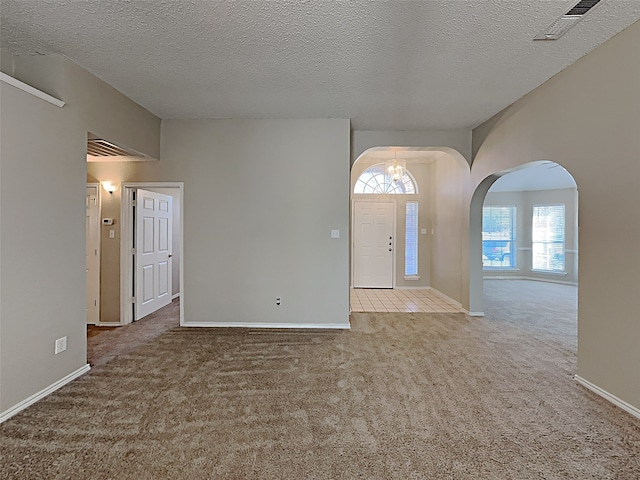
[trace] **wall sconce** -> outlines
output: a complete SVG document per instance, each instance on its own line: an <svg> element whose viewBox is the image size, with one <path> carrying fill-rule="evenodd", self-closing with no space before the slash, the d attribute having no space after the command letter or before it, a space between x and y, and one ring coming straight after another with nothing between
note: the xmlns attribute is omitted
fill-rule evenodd
<svg viewBox="0 0 640 480"><path fill-rule="evenodd" d="M104 189L111 194L117 189L117 185L115 185L108 181L103 181L101 183Z"/></svg>

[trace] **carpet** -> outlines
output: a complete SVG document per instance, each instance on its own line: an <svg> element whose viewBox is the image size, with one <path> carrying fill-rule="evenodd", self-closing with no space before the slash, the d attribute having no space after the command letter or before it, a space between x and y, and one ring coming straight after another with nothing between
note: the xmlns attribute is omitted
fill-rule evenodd
<svg viewBox="0 0 640 480"><path fill-rule="evenodd" d="M459 314L353 314L351 331L175 328L142 347L111 360L5 422L1 427L0 478L19 479L160 479L352 479L608 479L637 480L640 476L640 421L574 383L575 353L510 326Z"/></svg>

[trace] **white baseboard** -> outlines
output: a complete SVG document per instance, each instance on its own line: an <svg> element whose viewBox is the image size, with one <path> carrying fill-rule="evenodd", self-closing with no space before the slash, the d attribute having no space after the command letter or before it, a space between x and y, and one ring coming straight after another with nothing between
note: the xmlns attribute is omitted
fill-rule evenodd
<svg viewBox="0 0 640 480"><path fill-rule="evenodd" d="M122 326L122 324L118 322L101 322L99 323L94 326L99 327L105 326L106 327Z"/></svg>
<svg viewBox="0 0 640 480"><path fill-rule="evenodd" d="M574 379L581 385L607 400L622 409L634 416L640 419L640 409L637 408L622 400L608 392L590 382L583 378L577 375L574 375Z"/></svg>
<svg viewBox="0 0 640 480"><path fill-rule="evenodd" d="M470 316L475 317L484 317L484 312L471 312L465 309L461 309L464 313Z"/></svg>
<svg viewBox="0 0 640 480"><path fill-rule="evenodd" d="M0 424L40 400L77 378L90 370L90 365L87 364L59 380L47 387L6 410L0 414Z"/></svg>
<svg viewBox="0 0 640 480"><path fill-rule="evenodd" d="M229 328L253 328L276 329L350 329L351 327L349 323L343 324L295 324L285 323L281 324L275 323L260 323L238 322L185 322L180 324L183 327L199 327L218 328L222 327Z"/></svg>
<svg viewBox="0 0 640 480"><path fill-rule="evenodd" d="M178 293L177 293L172 296L172 300L176 300L175 299L180 297L181 295L179 291Z"/></svg>

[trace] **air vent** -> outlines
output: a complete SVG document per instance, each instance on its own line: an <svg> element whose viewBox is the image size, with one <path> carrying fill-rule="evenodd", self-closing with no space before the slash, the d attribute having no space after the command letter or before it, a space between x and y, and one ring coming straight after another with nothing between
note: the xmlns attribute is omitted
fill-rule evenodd
<svg viewBox="0 0 640 480"><path fill-rule="evenodd" d="M564 15L557 19L546 29L534 38L534 40L557 40L565 34L583 18L585 14L598 4L602 0L581 0L571 9Z"/></svg>
<svg viewBox="0 0 640 480"><path fill-rule="evenodd" d="M582 0L573 7L570 11L566 13L566 15L573 16L581 16L585 14L597 4L601 1L599 0Z"/></svg>
<svg viewBox="0 0 640 480"><path fill-rule="evenodd" d="M87 144L87 154L96 157L133 156L137 156L137 154L126 150L103 139L88 139Z"/></svg>

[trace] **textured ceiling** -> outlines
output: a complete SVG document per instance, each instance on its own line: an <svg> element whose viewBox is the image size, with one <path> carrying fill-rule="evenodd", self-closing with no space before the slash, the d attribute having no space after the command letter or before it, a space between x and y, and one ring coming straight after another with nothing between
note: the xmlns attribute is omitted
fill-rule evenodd
<svg viewBox="0 0 640 480"><path fill-rule="evenodd" d="M1 47L17 54L62 53L162 118L351 118L354 129L386 129L393 130L466 128L478 125L640 18L640 0L604 0L563 38L554 42L535 42L531 39L578 2L574 0L327 1L262 0L242 1L140 1L0 0Z"/></svg>

